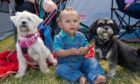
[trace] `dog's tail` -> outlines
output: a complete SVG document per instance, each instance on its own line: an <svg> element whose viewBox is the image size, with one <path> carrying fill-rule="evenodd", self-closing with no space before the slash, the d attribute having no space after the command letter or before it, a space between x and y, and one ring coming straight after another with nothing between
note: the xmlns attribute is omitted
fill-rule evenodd
<svg viewBox="0 0 140 84"><path fill-rule="evenodd" d="M140 56L140 46L137 50L138 55Z"/></svg>

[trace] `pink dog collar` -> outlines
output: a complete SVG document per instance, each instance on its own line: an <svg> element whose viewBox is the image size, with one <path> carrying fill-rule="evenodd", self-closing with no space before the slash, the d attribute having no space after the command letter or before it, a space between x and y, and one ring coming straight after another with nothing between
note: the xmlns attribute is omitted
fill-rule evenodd
<svg viewBox="0 0 140 84"><path fill-rule="evenodd" d="M18 40L18 42L21 48L28 48L28 47L33 45L37 40L37 39L39 36L39 34L37 33L35 34L29 35L25 38L27 39L22 40Z"/></svg>

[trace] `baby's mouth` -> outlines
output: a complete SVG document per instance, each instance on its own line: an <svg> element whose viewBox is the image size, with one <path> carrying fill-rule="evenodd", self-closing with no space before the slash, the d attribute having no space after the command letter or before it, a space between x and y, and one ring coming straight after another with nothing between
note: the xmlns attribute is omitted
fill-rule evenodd
<svg viewBox="0 0 140 84"><path fill-rule="evenodd" d="M70 28L70 30L75 30L77 28Z"/></svg>

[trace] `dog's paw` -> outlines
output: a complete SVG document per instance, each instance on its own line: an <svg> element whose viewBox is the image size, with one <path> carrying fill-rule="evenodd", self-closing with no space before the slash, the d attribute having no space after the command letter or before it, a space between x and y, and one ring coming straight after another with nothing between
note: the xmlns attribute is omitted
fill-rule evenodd
<svg viewBox="0 0 140 84"><path fill-rule="evenodd" d="M57 60L55 58L53 61L53 62L54 67L57 63Z"/></svg>
<svg viewBox="0 0 140 84"><path fill-rule="evenodd" d="M43 73L48 74L50 70L49 69L45 69L47 70L42 71Z"/></svg>
<svg viewBox="0 0 140 84"><path fill-rule="evenodd" d="M19 74L19 73L15 75L15 77L16 79L21 78L26 75L24 74Z"/></svg>

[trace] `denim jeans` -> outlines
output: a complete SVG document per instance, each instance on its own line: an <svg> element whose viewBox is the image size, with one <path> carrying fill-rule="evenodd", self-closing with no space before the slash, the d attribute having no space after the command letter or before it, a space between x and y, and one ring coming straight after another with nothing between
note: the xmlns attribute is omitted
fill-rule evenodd
<svg viewBox="0 0 140 84"><path fill-rule="evenodd" d="M76 60L78 61L74 63L70 63L58 64L56 68L56 72L57 76L65 79L69 81L75 82L79 80L78 79L82 76L85 76L90 83L90 84L94 84L94 81L98 75L104 75L104 71L103 70L95 58L84 58L83 61Z"/></svg>

